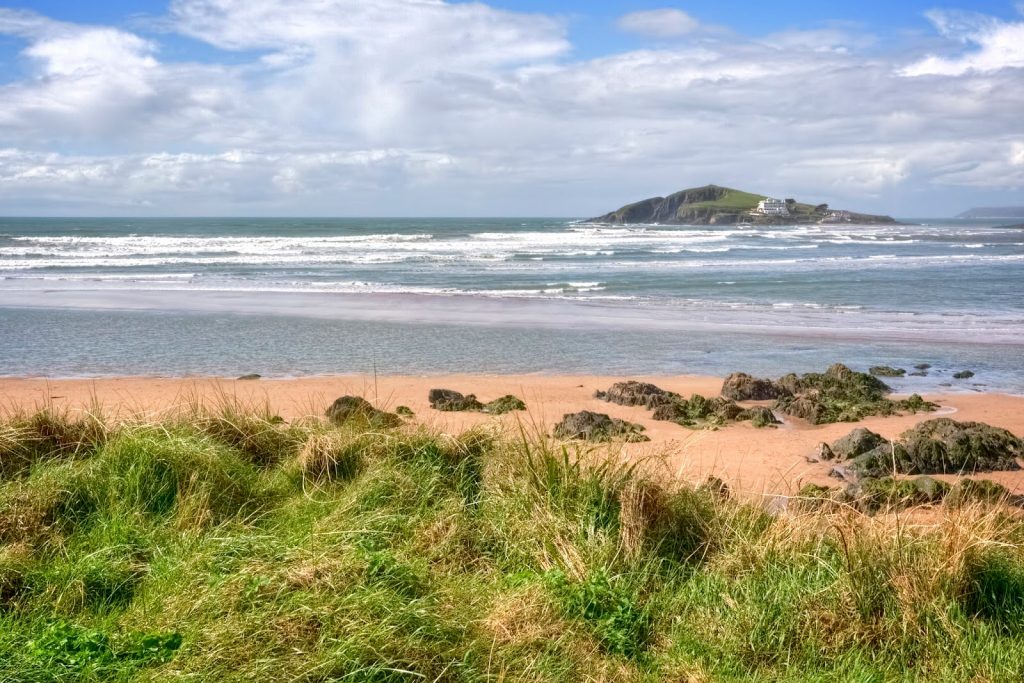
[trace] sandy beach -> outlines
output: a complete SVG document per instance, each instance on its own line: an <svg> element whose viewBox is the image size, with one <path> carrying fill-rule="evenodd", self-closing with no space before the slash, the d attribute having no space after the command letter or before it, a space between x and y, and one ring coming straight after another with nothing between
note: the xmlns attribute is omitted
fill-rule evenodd
<svg viewBox="0 0 1024 683"><path fill-rule="evenodd" d="M650 442L611 446L629 460L653 456L664 458L669 475L695 482L714 474L748 495L790 493L806 483L837 484L828 475L830 464L813 461L819 442L833 442L855 426L849 423L813 426L791 418L777 428L758 429L745 422L714 430L694 430L651 419L651 413L643 408L618 406L594 398L593 393L625 378L648 381L686 396L697 393L707 396L719 395L721 378L698 376L488 375L467 375L387 376L351 375L241 381L215 378L159 378L137 377L53 380L30 378L0 378L0 400L5 408L30 410L47 404L77 410L99 403L107 415L155 418L201 401L211 406L227 398L249 405L265 405L286 419L321 413L338 395L359 394L379 406L392 409L403 404L416 412L415 422L452 433L480 424L497 422L511 429L522 423L528 431L549 430L565 413L588 409L645 425ZM937 413L869 418L858 423L891 439L919 422L942 414L961 421L978 420L1024 436L1024 397L993 393L926 395L942 406ZM498 417L477 413L446 413L429 408L428 391L436 386L474 394L486 401L511 392L525 399L529 410ZM1024 471L987 473L983 476L1024 494Z"/></svg>

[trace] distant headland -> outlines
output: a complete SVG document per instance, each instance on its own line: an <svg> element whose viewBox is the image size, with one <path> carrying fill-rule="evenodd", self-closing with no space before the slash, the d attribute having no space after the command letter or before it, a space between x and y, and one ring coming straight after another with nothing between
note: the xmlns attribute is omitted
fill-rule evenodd
<svg viewBox="0 0 1024 683"><path fill-rule="evenodd" d="M1024 218L1024 206L1007 206L1005 207L976 207L968 210L957 215L956 218L961 219L1015 219Z"/></svg>
<svg viewBox="0 0 1024 683"><path fill-rule="evenodd" d="M870 224L897 223L892 217L832 209L828 204L805 204L792 199L777 199L762 195L715 185L706 186L678 191L665 197L654 197L630 204L598 217L592 218L589 222L611 224L634 224L651 223L685 225L704 225L745 223L758 224L780 224L843 223Z"/></svg>

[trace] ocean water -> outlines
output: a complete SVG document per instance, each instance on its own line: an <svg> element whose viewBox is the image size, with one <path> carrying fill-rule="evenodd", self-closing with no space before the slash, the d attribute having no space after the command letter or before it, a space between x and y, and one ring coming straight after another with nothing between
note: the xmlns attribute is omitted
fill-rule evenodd
<svg viewBox="0 0 1024 683"><path fill-rule="evenodd" d="M739 369L770 374L818 368L838 360L854 365L932 363L929 377L904 379L905 388L928 390L950 382L955 388L1024 391L1024 230L984 221L908 220L905 226L598 226L565 219L37 219L0 218L0 374L62 376L125 374L235 374L252 371L268 376L345 372L447 372L456 370L508 372L721 373ZM951 373L968 367L979 374L970 382L951 382Z"/></svg>

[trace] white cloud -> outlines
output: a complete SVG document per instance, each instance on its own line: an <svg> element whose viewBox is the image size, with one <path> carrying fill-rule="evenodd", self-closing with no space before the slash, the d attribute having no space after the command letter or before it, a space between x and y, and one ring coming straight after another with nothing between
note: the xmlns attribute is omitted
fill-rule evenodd
<svg viewBox="0 0 1024 683"><path fill-rule="evenodd" d="M293 3L270 0L173 0L170 15L179 31L225 49L266 49L289 50L296 46L312 46L321 50L327 47L351 57L373 53L376 58L388 60L385 48L396 50L395 60L415 54L426 60L425 66L441 63L480 67L526 62L554 57L569 49L561 21L543 15L506 12L478 3L452 4L436 0L313 0L309 2Z"/></svg>
<svg viewBox="0 0 1024 683"><path fill-rule="evenodd" d="M896 54L880 51L869 32L839 25L754 39L715 40L702 31L702 41L574 59L561 19L499 10L484 5L423 0L311 0L301 3L261 0L177 0L164 24L215 47L208 63L174 61L161 48L162 36L56 22L31 12L0 11L0 32L20 36L28 75L0 86L0 160L0 198L5 206L145 207L151 212L406 213L592 213L637 197L710 181L872 210L862 198L910 188L921 197L942 187L1024 188L1020 112L1024 110L1024 69L955 68L930 78L904 78ZM936 15L936 27L970 58L983 51L979 40L1010 25L974 15ZM218 49L236 52L218 61Z"/></svg>
<svg viewBox="0 0 1024 683"><path fill-rule="evenodd" d="M762 42L777 49L788 50L810 50L816 52L827 52L846 53L852 50L866 48L875 44L876 40L873 35L862 30L849 30L838 28L821 28L823 29L793 30L772 34L763 39Z"/></svg>
<svg viewBox="0 0 1024 683"><path fill-rule="evenodd" d="M952 58L930 55L902 69L902 75L913 77L933 75L956 76L971 72L985 73L1007 68L1024 68L1024 22L1004 22L994 18L972 13L932 11L927 16L943 36L970 47L967 52Z"/></svg>
<svg viewBox="0 0 1024 683"><path fill-rule="evenodd" d="M694 32L700 27L700 22L685 12L674 8L657 9L633 12L622 16L616 24L623 30L637 34L661 38L677 37Z"/></svg>
<svg viewBox="0 0 1024 683"><path fill-rule="evenodd" d="M1024 141L1017 141L1012 144L1010 154L1010 163L1016 166L1024 166Z"/></svg>

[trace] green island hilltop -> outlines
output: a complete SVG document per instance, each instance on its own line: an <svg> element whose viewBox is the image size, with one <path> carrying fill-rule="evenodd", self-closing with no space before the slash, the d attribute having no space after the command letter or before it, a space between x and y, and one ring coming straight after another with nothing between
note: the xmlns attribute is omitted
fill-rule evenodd
<svg viewBox="0 0 1024 683"><path fill-rule="evenodd" d="M653 223L687 225L735 224L740 223L764 224L845 223L868 224L897 223L892 217L832 209L826 204L805 204L792 199L780 199L715 185L706 186L678 191L665 197L654 197L623 206L617 210L588 220L595 223L616 224Z"/></svg>

